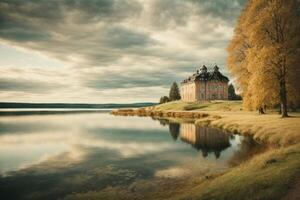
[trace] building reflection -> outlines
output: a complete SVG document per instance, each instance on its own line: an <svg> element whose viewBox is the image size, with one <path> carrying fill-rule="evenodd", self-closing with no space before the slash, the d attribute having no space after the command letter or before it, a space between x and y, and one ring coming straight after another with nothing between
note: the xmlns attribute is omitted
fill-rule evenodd
<svg viewBox="0 0 300 200"><path fill-rule="evenodd" d="M181 123L180 134L180 139L184 142L191 144L197 150L202 152L203 157L207 157L209 153L214 153L216 158L220 157L222 151L229 147L230 147L230 135L224 133L217 129L216 129L209 127L204 127L196 126L195 124L187 123L183 123L182 125Z"/></svg>
<svg viewBox="0 0 300 200"><path fill-rule="evenodd" d="M206 127L196 126L195 124L188 121L183 123L177 123L168 119L153 118L153 120L158 120L162 126L169 126L169 132L174 141L178 140L179 137L182 142L190 144L194 148L202 153L203 157L207 157L210 153L214 154L217 159L221 156L221 152L230 147L235 150L228 155L230 155L228 161L229 166L235 166L251 158L255 155L259 153L263 152L267 149L265 145L258 144L252 137L246 136L237 135L225 133L221 130L210 127Z"/></svg>

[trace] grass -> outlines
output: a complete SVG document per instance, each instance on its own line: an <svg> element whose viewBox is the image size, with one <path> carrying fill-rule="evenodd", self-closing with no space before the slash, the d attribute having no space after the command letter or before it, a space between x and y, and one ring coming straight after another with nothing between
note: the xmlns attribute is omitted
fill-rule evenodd
<svg viewBox="0 0 300 200"><path fill-rule="evenodd" d="M162 111L238 111L242 110L242 102L240 101L221 101L201 102L190 102L174 101L167 103L158 105L153 107L155 109L153 110Z"/></svg>
<svg viewBox="0 0 300 200"><path fill-rule="evenodd" d="M273 150L257 156L252 159L252 160L232 169L232 170L211 180L205 181L191 190L186 194L178 199L196 199L207 200L216 199L220 200L225 199L239 200L241 199L245 200L260 199L272 200L279 199L284 196L294 182L294 178L298 177L300 172L300 144L289 147Z"/></svg>
<svg viewBox="0 0 300 200"><path fill-rule="evenodd" d="M153 107L152 110L159 112L182 111L199 113L197 112L207 113L210 117L197 119L195 124L204 125L209 125L223 129L232 132L249 135L253 136L256 140L280 146L284 146L299 143L300 141L300 113L290 113L291 117L287 118L281 118L275 111L270 111L264 115L258 115L257 112L252 112L242 111L242 101L224 101L202 102L189 103L180 101L175 101Z"/></svg>
<svg viewBox="0 0 300 200"><path fill-rule="evenodd" d="M257 112L252 112L242 111L242 101L223 101L186 103L180 101L154 106L154 110L158 110L163 112L170 111L183 111L204 112L210 115L205 118L196 119L196 124L208 125L226 130L232 132L250 135L255 139L269 144L273 144L279 147L270 150L264 154L258 155L251 160L237 167L233 168L228 172L211 180L204 181L179 199L199 199L203 200L214 199L279 199L287 193L289 189L294 183L293 178L300 177L300 113L290 113L291 117L287 118L281 118L278 114L273 111L269 111L266 115L258 115Z"/></svg>
<svg viewBox="0 0 300 200"><path fill-rule="evenodd" d="M210 200L214 199L219 200L251 200L255 199L266 200L278 200L283 197L293 184L295 179L290 177L298 178L300 171L300 144L278 149L272 149L264 153L258 155L252 159L236 167L225 173L206 176L192 177L181 179L162 179L138 180L128 186L112 186L99 191L91 191L71 194L65 198L66 200L101 199L143 199L147 200L154 199L185 200Z"/></svg>
<svg viewBox="0 0 300 200"><path fill-rule="evenodd" d="M224 129L231 132L235 132L243 134L252 135L254 139L261 141L265 143L273 144L281 146L284 146L299 143L300 141L300 113L292 113L291 116L293 117L285 118L281 118L279 115L275 114L258 115L258 114L250 112L238 112L234 113L226 112L222 112L224 113L219 113L220 117L219 119L213 120L210 121L210 125L216 127ZM197 124L202 121L196 121Z"/></svg>
<svg viewBox="0 0 300 200"><path fill-rule="evenodd" d="M226 130L231 132L250 135L255 139L274 146L266 152L258 155L225 173L220 175L215 175L208 179L192 178L183 183L179 184L174 183L170 186L156 184L156 188L151 188L151 194L148 194L146 189L142 197L144 199L174 199L191 199L208 200L215 199L222 200L228 199L232 200L273 199L282 199L289 191L295 185L295 178L298 182L300 178L300 113L290 113L291 117L287 118L282 118L276 113L270 110L264 115L258 115L257 112L252 112L242 111L242 101L224 101L202 102L188 103L180 101L176 101L147 108L143 108L150 113L158 113L162 116L181 117L192 116L196 119L196 124L208 125ZM168 186L172 188L173 193L168 190ZM295 187L296 191L300 189ZM132 198L136 197L133 194Z"/></svg>

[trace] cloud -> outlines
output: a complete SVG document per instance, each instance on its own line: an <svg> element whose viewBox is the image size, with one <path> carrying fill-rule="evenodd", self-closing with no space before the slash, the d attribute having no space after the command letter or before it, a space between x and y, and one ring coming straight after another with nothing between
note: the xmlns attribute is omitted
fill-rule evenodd
<svg viewBox="0 0 300 200"><path fill-rule="evenodd" d="M240 10L245 4L246 0L216 0L212 1L208 0L188 0L184 1L180 0L153 0L151 7L152 25L166 28L170 26L185 26L189 20L194 17L198 17L205 18L209 20L215 19L219 21L219 23L234 23L238 15ZM211 23L207 20L207 24ZM205 23L201 25L205 27Z"/></svg>
<svg viewBox="0 0 300 200"><path fill-rule="evenodd" d="M190 16L190 12L192 9L192 5L184 1L176 0L166 0L162 1L158 0L153 0L152 3L150 10L151 21L151 25L154 26L158 28L166 28L172 26L183 26L187 23L188 19Z"/></svg>
<svg viewBox="0 0 300 200"><path fill-rule="evenodd" d="M28 30L20 28L12 28L10 29L1 31L0 35L2 38L16 40L17 42L34 41L39 41L46 40L50 38L50 35L44 33L40 33L35 31Z"/></svg>
<svg viewBox="0 0 300 200"><path fill-rule="evenodd" d="M138 88L166 88L174 81L179 81L203 64L218 64L224 70L226 56L225 49L231 36L235 21L245 2L241 0L210 1L206 0L155 0L151 1L145 0L66 0L40 1L2 0L0 4L0 41L9 46L21 47L29 52L38 52L46 56L63 62L66 67L59 67L55 69L58 75L47 76L47 70L43 69L46 74L39 80L25 78L18 80L13 76L9 78L0 74L3 85L0 90L5 91L24 91L29 96L31 92L53 91L57 88L64 87L54 95L60 97L60 101L71 101L72 93L90 94L90 99L101 101L109 98L109 94L118 89L119 95L126 93L130 94ZM156 100L159 92L155 92L142 99L129 98L125 101ZM30 67L14 66L22 69L24 74L34 76L37 70L32 71ZM7 97L2 93L2 98L10 100L13 94L6 93ZM4 65L0 63L1 68L9 70L10 66ZM102 97L96 97L92 94L101 93ZM45 95L45 100L54 97ZM66 75L66 79L61 78L61 74ZM82 101L87 100L81 96Z"/></svg>
<svg viewBox="0 0 300 200"><path fill-rule="evenodd" d="M148 71L140 69L141 70L135 69L136 70L122 71L106 71L101 73L92 74L83 76L82 79L84 81L84 85L88 87L99 89L110 89L135 88L139 88L144 87L144 88L160 86L170 86L173 80L177 80L179 76L174 72L159 73L161 71Z"/></svg>
<svg viewBox="0 0 300 200"><path fill-rule="evenodd" d="M43 69L39 68L22 69L14 67L0 69L0 90L2 93L7 92L25 92L29 93L45 95L45 94L54 92L62 90L66 85L63 80L67 80L66 74L61 73L57 73L56 70Z"/></svg>
<svg viewBox="0 0 300 200"><path fill-rule="evenodd" d="M110 47L114 48L119 49L127 48L140 46L144 47L149 45L152 43L154 44L155 42L151 40L151 38L147 35L143 33L136 32L126 28L118 27L114 26L116 27L108 27L103 36L103 40L102 45L103 43Z"/></svg>
<svg viewBox="0 0 300 200"><path fill-rule="evenodd" d="M190 2L191 2L199 8L199 12L203 15L208 15L218 19L221 19L230 23L234 23L239 14L239 12L243 7L245 4L247 0L216 0L212 1L204 0L190 0Z"/></svg>
<svg viewBox="0 0 300 200"><path fill-rule="evenodd" d="M44 93L57 89L61 87L61 85L57 84L49 84L39 81L35 81L15 79L8 79L0 78L0 90L3 91L24 91L38 93Z"/></svg>

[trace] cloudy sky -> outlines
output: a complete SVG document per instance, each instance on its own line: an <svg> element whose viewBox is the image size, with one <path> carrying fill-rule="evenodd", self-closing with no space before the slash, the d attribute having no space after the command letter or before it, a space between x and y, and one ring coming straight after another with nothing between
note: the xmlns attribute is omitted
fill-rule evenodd
<svg viewBox="0 0 300 200"><path fill-rule="evenodd" d="M195 71L197 67L204 64L209 65L217 64L226 75L226 47L232 35L237 18L246 0L25 0L0 0L0 101L45 102L84 102L89 103L157 101L160 96L168 94L170 84L174 81L179 81Z"/></svg>

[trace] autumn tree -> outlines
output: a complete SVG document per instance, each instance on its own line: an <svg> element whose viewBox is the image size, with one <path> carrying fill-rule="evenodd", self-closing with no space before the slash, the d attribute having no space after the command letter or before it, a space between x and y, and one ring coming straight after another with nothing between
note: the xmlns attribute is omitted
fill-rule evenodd
<svg viewBox="0 0 300 200"><path fill-rule="evenodd" d="M181 95L180 94L179 88L176 82L173 82L173 83L170 89L169 96L170 101L174 101L179 100L181 99Z"/></svg>
<svg viewBox="0 0 300 200"><path fill-rule="evenodd" d="M300 0L249 0L239 19L234 36L228 48L229 55L228 62L228 67L230 71L235 77L241 88L245 108L257 109L267 104L273 106L280 103L282 117L288 116L288 105L299 105L300 97L300 89L297 80L300 76L299 68L300 58L300 22Z"/></svg>

